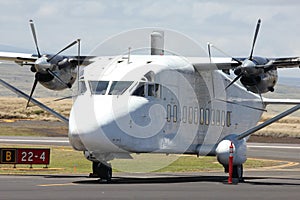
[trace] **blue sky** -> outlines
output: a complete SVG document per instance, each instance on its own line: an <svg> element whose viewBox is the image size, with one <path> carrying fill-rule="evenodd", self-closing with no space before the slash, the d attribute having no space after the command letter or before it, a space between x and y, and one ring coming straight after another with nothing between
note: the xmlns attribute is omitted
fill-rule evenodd
<svg viewBox="0 0 300 200"><path fill-rule="evenodd" d="M294 0L267 0L253 1L247 0L243 1L233 0L229 1L173 0L156 1L150 0L47 0L40 1L36 0L0 0L0 43L26 49L34 50L33 42L28 23L29 19L33 19L36 26L40 49L45 52L52 53L57 51L76 38L82 38L82 51L87 54L97 45L104 40L120 32L136 28L151 27L160 27L175 30L192 38L205 47L207 42L211 42L227 53L234 56L248 56L256 23L258 18L263 19L254 54L269 57L292 56L300 55L300 19L299 15L300 1Z"/></svg>

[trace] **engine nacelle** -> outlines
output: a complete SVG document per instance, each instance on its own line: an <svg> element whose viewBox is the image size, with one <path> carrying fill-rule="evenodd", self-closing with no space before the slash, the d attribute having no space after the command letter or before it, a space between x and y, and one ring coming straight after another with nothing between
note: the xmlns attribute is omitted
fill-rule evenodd
<svg viewBox="0 0 300 200"><path fill-rule="evenodd" d="M49 61L49 56L45 55L37 59L35 63L34 68L31 68L31 72L35 72L35 78L45 87L51 90L62 90L68 88L70 88L74 83L76 79L77 73L76 67L77 65L77 61L72 60L66 57L60 56L59 55L55 57Z"/></svg>
<svg viewBox="0 0 300 200"><path fill-rule="evenodd" d="M265 93L270 91L273 92L274 90L274 86L276 85L278 78L277 71L275 68L274 70L270 70L264 73L262 73L258 75L242 76L240 80L246 89L254 93Z"/></svg>
<svg viewBox="0 0 300 200"><path fill-rule="evenodd" d="M236 135L231 135L229 136L224 138L218 145L216 149L216 154L218 162L224 166L228 166L229 161L230 149L231 141L233 144L233 152L234 150L233 157L233 165L236 166L242 165L242 164L246 162L247 158L246 154L247 150L246 141L245 139L241 140L237 140L235 139Z"/></svg>
<svg viewBox="0 0 300 200"><path fill-rule="evenodd" d="M69 67L60 70L58 69L53 72L54 73L62 80L65 84L64 84L56 78L52 76L52 78L51 80L47 80L41 79L39 80L40 84L47 88L51 90L62 90L72 86L74 83L76 79L77 74L77 70ZM47 74L43 76L51 76L50 74Z"/></svg>

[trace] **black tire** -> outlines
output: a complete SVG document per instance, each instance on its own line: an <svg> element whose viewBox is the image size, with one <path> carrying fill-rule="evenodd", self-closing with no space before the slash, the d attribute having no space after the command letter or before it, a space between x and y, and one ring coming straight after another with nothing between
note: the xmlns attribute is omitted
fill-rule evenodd
<svg viewBox="0 0 300 200"><path fill-rule="evenodd" d="M233 178L239 179L237 180L242 181L243 181L243 165L239 165L237 166L233 166L233 176L232 174Z"/></svg>
<svg viewBox="0 0 300 200"><path fill-rule="evenodd" d="M100 162L101 163L98 163L96 170L97 175L98 173L99 178L103 180L107 180L109 182L111 181L112 175L112 168L109 166Z"/></svg>

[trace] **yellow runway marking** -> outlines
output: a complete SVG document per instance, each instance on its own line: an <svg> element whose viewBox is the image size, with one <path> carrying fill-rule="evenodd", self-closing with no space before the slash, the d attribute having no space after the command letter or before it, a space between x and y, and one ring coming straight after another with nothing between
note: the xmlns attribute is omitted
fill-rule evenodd
<svg viewBox="0 0 300 200"><path fill-rule="evenodd" d="M291 167L299 165L299 163L295 162L288 162L288 163L276 166L264 167L262 168L267 169L280 169L284 168Z"/></svg>
<svg viewBox="0 0 300 200"><path fill-rule="evenodd" d="M45 187L49 187L64 186L68 186L77 185L73 183L62 183L60 184L46 184L38 185L36 186Z"/></svg>
<svg viewBox="0 0 300 200"><path fill-rule="evenodd" d="M253 160L264 160L276 162L281 162L285 164L275 165L276 166L263 167L248 169L249 170L265 170L274 169L272 170L276 169L274 170L279 169L283 169L289 167L291 167L299 165L299 163L297 162L290 162L290 161L276 160L264 159L250 158Z"/></svg>

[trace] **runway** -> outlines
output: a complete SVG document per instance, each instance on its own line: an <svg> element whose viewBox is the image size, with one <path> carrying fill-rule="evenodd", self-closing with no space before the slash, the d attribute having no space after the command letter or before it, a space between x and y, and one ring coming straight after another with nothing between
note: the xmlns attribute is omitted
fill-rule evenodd
<svg viewBox="0 0 300 200"><path fill-rule="evenodd" d="M172 173L153 173L141 174L115 173L111 184L99 183L98 179L89 178L84 175L79 176L69 175L40 175L28 176L0 175L0 199L81 199L159 199L203 199L207 198L212 199L239 199L243 198L252 199L295 199L299 199L300 173L300 167L298 163L300 162L299 145L250 143L248 150L249 157L256 158L265 158L275 160L282 160L296 163L296 165L285 167L258 169L253 170L249 169L245 169L244 176L246 182L235 185L228 185L226 173L218 172ZM16 138L0 137L0 143L22 143L47 144L46 141L51 141L53 145L64 144L67 142L67 138Z"/></svg>

